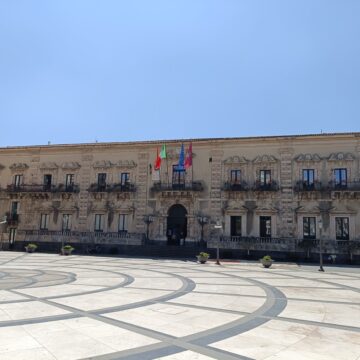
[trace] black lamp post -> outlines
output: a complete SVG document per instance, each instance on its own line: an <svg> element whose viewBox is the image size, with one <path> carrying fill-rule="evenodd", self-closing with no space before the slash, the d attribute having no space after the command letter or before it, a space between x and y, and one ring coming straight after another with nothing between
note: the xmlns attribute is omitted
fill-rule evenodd
<svg viewBox="0 0 360 360"><path fill-rule="evenodd" d="M200 223L201 229L201 234L200 245L203 246L204 246L204 227L208 222L208 217L201 215L200 214L197 218L199 225Z"/></svg>
<svg viewBox="0 0 360 360"><path fill-rule="evenodd" d="M149 228L150 224L154 222L154 216L150 215L145 215L143 219L143 220L146 225L146 240L149 240Z"/></svg>
<svg viewBox="0 0 360 360"><path fill-rule="evenodd" d="M222 224L220 220L218 220L215 225L214 228L218 230L219 230L219 235L217 240L216 263L217 265L221 265L220 262L220 256L219 251L220 243L220 239L222 236L223 232L223 228Z"/></svg>
<svg viewBox="0 0 360 360"><path fill-rule="evenodd" d="M322 230L323 226L322 219L319 219L318 225L319 229L319 261L320 265L319 270L320 271L324 272L323 266L323 262L322 245L323 245L322 240Z"/></svg>

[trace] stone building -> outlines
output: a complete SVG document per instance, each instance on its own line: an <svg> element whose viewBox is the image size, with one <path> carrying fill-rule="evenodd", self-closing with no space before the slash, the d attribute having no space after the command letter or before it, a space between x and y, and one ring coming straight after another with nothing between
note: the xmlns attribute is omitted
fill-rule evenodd
<svg viewBox="0 0 360 360"><path fill-rule="evenodd" d="M99 243L108 250L142 254L152 247L163 254L171 254L173 247L160 245L178 245L177 250L199 245L211 249L219 246L227 256L248 255L269 252L283 257L312 256L318 252L320 242L325 254L345 259L359 259L360 223L360 132L335 134L211 139L192 139L192 165L185 170L178 166L181 143L187 150L191 140L30 146L0 148L0 215L4 221L0 227L2 248L22 249L26 241L36 242L46 250L58 249L59 244L70 243L83 250ZM165 144L167 157L162 159L160 172L155 170L154 164L157 152ZM214 228L216 222L223 227L219 230Z"/></svg>

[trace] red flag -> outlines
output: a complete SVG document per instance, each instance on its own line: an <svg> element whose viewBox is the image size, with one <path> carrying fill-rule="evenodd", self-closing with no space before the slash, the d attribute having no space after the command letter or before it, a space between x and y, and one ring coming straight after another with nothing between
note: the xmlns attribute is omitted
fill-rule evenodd
<svg viewBox="0 0 360 360"><path fill-rule="evenodd" d="M187 153L185 161L185 169L187 169L192 166L192 143L190 143Z"/></svg>
<svg viewBox="0 0 360 360"><path fill-rule="evenodd" d="M156 170L160 170L161 164L161 157L159 155L159 150L157 147L157 155L154 165L154 169Z"/></svg>

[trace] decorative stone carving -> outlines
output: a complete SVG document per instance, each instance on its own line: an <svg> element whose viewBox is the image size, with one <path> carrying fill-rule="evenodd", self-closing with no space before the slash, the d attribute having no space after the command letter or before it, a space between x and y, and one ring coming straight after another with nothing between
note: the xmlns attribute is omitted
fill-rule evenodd
<svg viewBox="0 0 360 360"><path fill-rule="evenodd" d="M43 170L54 170L58 168L58 165L54 162L45 162L40 165L40 169Z"/></svg>
<svg viewBox="0 0 360 360"><path fill-rule="evenodd" d="M23 171L25 170L30 167L27 164L23 163L13 163L9 168L14 171Z"/></svg>
<svg viewBox="0 0 360 360"><path fill-rule="evenodd" d="M111 161L102 160L100 161L96 161L93 165L94 168L109 168L113 166L113 163L112 165Z"/></svg>
<svg viewBox="0 0 360 360"><path fill-rule="evenodd" d="M6 167L4 165L0 164L0 170L4 169Z"/></svg>
<svg viewBox="0 0 360 360"><path fill-rule="evenodd" d="M123 168L134 168L138 165L132 160L120 160L116 165L116 167Z"/></svg>
<svg viewBox="0 0 360 360"><path fill-rule="evenodd" d="M240 156L233 156L224 160L224 164L228 165L237 164L246 164L250 161L245 158L246 157Z"/></svg>
<svg viewBox="0 0 360 360"><path fill-rule="evenodd" d="M351 161L355 160L355 156L350 153L346 153L340 152L338 153L333 153L329 156L328 161Z"/></svg>
<svg viewBox="0 0 360 360"><path fill-rule="evenodd" d="M179 145L179 148L173 149L167 149L167 158L170 160L175 160L179 159L180 151L181 149ZM192 158L195 158L196 156L196 155L193 151L192 153ZM184 151L186 155L187 149L188 148L184 146Z"/></svg>
<svg viewBox="0 0 360 360"><path fill-rule="evenodd" d="M321 157L317 154L301 154L295 157L295 159L296 162L308 162L310 161L317 162L321 161Z"/></svg>
<svg viewBox="0 0 360 360"><path fill-rule="evenodd" d="M62 162L61 168L63 169L67 169L74 170L79 168L82 166L77 162L64 162L63 164Z"/></svg>
<svg viewBox="0 0 360 360"><path fill-rule="evenodd" d="M257 156L253 161L254 164L259 163L276 163L278 160L272 155L264 155L260 156Z"/></svg>

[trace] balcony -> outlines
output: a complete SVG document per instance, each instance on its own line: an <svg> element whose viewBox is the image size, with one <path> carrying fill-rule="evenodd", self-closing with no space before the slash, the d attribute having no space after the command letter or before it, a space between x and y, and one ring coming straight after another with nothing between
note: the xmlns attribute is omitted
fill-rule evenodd
<svg viewBox="0 0 360 360"><path fill-rule="evenodd" d="M55 193L60 192L74 193L79 192L79 186L77 185L69 185L67 186L63 184L55 185L25 185L27 184L18 185L10 184L12 185L8 185L6 191L12 193L20 193L18 192L26 193L47 192Z"/></svg>
<svg viewBox="0 0 360 360"><path fill-rule="evenodd" d="M19 220L19 214L15 213L11 213L7 212L6 215L6 221L8 226L16 226L18 224Z"/></svg>
<svg viewBox="0 0 360 360"><path fill-rule="evenodd" d="M305 182L301 180L297 181L294 187L294 191L297 192L319 191L325 191L326 189L327 188L323 186L321 182L317 181L316 181L312 183Z"/></svg>
<svg viewBox="0 0 360 360"><path fill-rule="evenodd" d="M276 181L272 181L268 183L263 183L259 181L256 181L252 189L254 191L262 191L271 192L278 191L279 189L279 187Z"/></svg>
<svg viewBox="0 0 360 360"><path fill-rule="evenodd" d="M137 191L135 185L129 182L128 182L124 184L119 183L113 184L99 184L95 183L91 184L89 189L87 190L90 192L133 192Z"/></svg>
<svg viewBox="0 0 360 360"><path fill-rule="evenodd" d="M330 181L328 187L329 190L332 191L360 191L360 181L347 182L343 182L339 183L334 181Z"/></svg>
<svg viewBox="0 0 360 360"><path fill-rule="evenodd" d="M249 189L249 187L245 181L240 181L242 182L225 182L223 188L224 191L231 191L235 192L248 191Z"/></svg>
<svg viewBox="0 0 360 360"><path fill-rule="evenodd" d="M182 191L199 192L203 191L203 186L201 182L199 181L194 181L196 182L173 183L169 183L169 184L160 182L156 183L151 187L151 191L156 192L165 192Z"/></svg>

